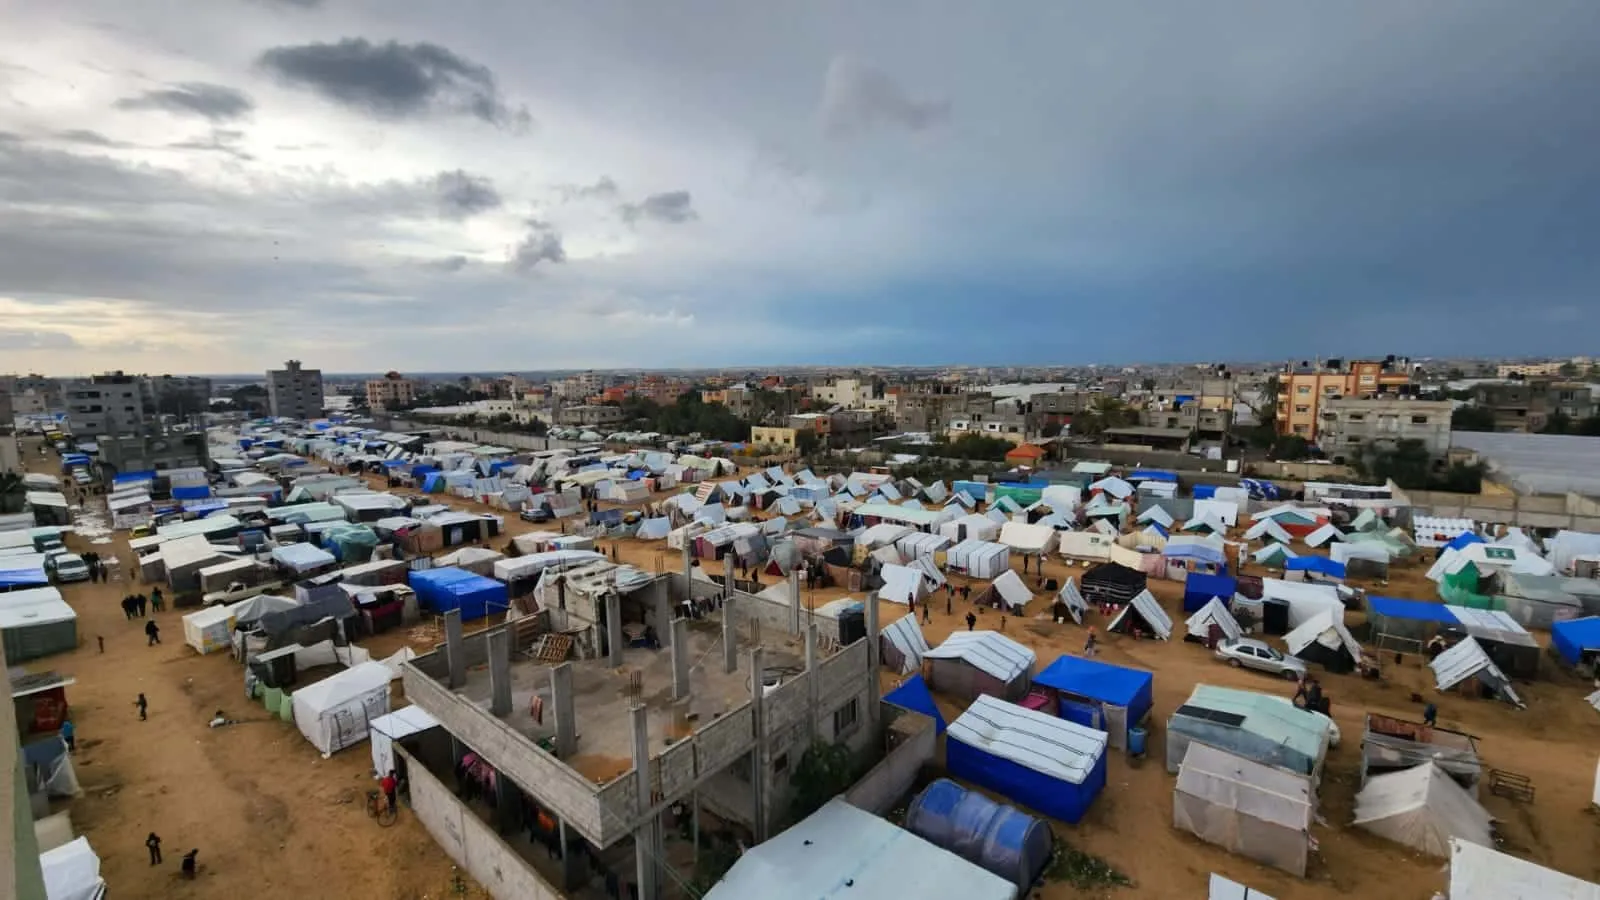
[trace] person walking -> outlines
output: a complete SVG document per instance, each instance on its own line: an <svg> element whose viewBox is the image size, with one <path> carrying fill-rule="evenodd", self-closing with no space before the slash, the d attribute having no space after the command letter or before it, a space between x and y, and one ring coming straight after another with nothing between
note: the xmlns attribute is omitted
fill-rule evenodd
<svg viewBox="0 0 1600 900"><path fill-rule="evenodd" d="M160 847L162 842L160 837L154 832L150 832L147 837L145 844L149 852L151 866L161 865L162 859Z"/></svg>
<svg viewBox="0 0 1600 900"><path fill-rule="evenodd" d="M380 788L387 802L389 811L397 811L396 796L398 785L398 781L395 771L392 769L380 779Z"/></svg>
<svg viewBox="0 0 1600 900"><path fill-rule="evenodd" d="M164 598L159 587L152 588L150 599L152 609L156 612L160 612L164 610Z"/></svg>
<svg viewBox="0 0 1600 900"><path fill-rule="evenodd" d="M1094 627L1090 626L1087 630L1086 640L1084 650L1084 657L1096 657L1098 650L1098 639L1096 631Z"/></svg>
<svg viewBox="0 0 1600 900"><path fill-rule="evenodd" d="M160 643L159 631L159 627L154 620L149 620L144 629L147 636L147 646L153 646Z"/></svg>
<svg viewBox="0 0 1600 900"><path fill-rule="evenodd" d="M195 848L186 853L182 858L180 866L181 873L184 878L191 879L195 878L197 867L196 858L199 850Z"/></svg>
<svg viewBox="0 0 1600 900"><path fill-rule="evenodd" d="M139 693L135 702L136 707L138 708L139 718L142 722L147 720L147 709L148 705L146 697L144 693Z"/></svg>
<svg viewBox="0 0 1600 900"><path fill-rule="evenodd" d="M74 752L76 747L75 738L75 726L70 718L64 718L60 727L60 735L64 742L69 753Z"/></svg>
<svg viewBox="0 0 1600 900"><path fill-rule="evenodd" d="M969 632L974 630L977 619L975 613L969 611L965 618L965 619Z"/></svg>
<svg viewBox="0 0 1600 900"><path fill-rule="evenodd" d="M103 636L97 636L98 650L100 654L104 654L105 650L104 640Z"/></svg>
<svg viewBox="0 0 1600 900"><path fill-rule="evenodd" d="M135 599L138 616L142 618L147 616L147 599L145 595L141 594L136 594Z"/></svg>
<svg viewBox="0 0 1600 900"><path fill-rule="evenodd" d="M925 601L922 608L922 620L923 624L931 624L931 604Z"/></svg>
<svg viewBox="0 0 1600 900"><path fill-rule="evenodd" d="M128 595L123 598L121 605L125 615L125 620L132 620L134 617L134 603L131 595Z"/></svg>
<svg viewBox="0 0 1600 900"><path fill-rule="evenodd" d="M1435 703L1429 702L1424 709L1423 717L1425 725L1429 727L1435 727L1437 722L1438 710Z"/></svg>
<svg viewBox="0 0 1600 900"><path fill-rule="evenodd" d="M947 594L946 613L948 615L953 615L953 600L954 592L953 589Z"/></svg>

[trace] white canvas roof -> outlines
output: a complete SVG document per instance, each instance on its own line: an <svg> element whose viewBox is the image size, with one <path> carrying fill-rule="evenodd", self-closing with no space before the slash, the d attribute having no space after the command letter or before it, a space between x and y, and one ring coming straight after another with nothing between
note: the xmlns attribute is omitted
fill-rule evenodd
<svg viewBox="0 0 1600 900"><path fill-rule="evenodd" d="M908 604L913 600L922 598L926 592L922 573L919 569L897 564L885 564L880 572L885 582L879 593L879 598L897 603Z"/></svg>
<svg viewBox="0 0 1600 900"><path fill-rule="evenodd" d="M0 593L0 630L52 624L77 619L76 613L63 599L56 587L41 587Z"/></svg>
<svg viewBox="0 0 1600 900"><path fill-rule="evenodd" d="M1332 524L1328 522L1305 537L1305 543L1312 547L1319 547L1331 541L1343 541L1344 537L1343 533Z"/></svg>
<svg viewBox="0 0 1600 900"><path fill-rule="evenodd" d="M1449 894L1450 900L1600 900L1600 886L1491 849L1468 841L1451 839Z"/></svg>
<svg viewBox="0 0 1600 900"><path fill-rule="evenodd" d="M223 560L232 558L215 547L202 535L197 534L165 541L160 546L160 552L169 573L189 566L215 560Z"/></svg>
<svg viewBox="0 0 1600 900"><path fill-rule="evenodd" d="M1342 618L1343 604L1334 585L1263 578L1262 599L1280 601L1287 604L1289 611L1289 626L1296 629L1317 613L1326 610L1338 610Z"/></svg>
<svg viewBox="0 0 1600 900"><path fill-rule="evenodd" d="M1243 534L1246 541L1261 538L1269 538L1284 544L1292 542L1293 538L1286 530L1273 519L1269 518L1260 518Z"/></svg>
<svg viewBox="0 0 1600 900"><path fill-rule="evenodd" d="M1355 798L1354 824L1378 835L1437 857L1449 857L1451 839L1461 839L1485 846L1493 845L1492 819L1473 797L1443 770L1430 761L1413 767L1371 776Z"/></svg>
<svg viewBox="0 0 1600 900"><path fill-rule="evenodd" d="M493 577L498 580L508 582L516 578L532 576L549 567L563 567L585 562L605 560L605 555L596 551L584 550L557 550L498 560L494 563Z"/></svg>
<svg viewBox="0 0 1600 900"><path fill-rule="evenodd" d="M1172 620L1149 590L1143 590L1137 595L1116 615L1108 626L1108 630L1115 630L1124 618L1128 616L1130 610L1135 610L1153 630L1158 637L1163 640L1170 639L1172 631Z"/></svg>
<svg viewBox="0 0 1600 900"><path fill-rule="evenodd" d="M1357 559L1388 563L1391 559L1391 555L1388 549L1382 544L1376 541L1363 541L1358 543L1336 542L1329 547L1329 558L1336 562L1346 563L1350 560Z"/></svg>
<svg viewBox="0 0 1600 900"><path fill-rule="evenodd" d="M641 522L639 529L636 534L637 538L643 540L656 540L665 539L671 531L670 518L664 517L648 518Z"/></svg>
<svg viewBox="0 0 1600 900"><path fill-rule="evenodd" d="M1275 900L1268 895L1215 873L1210 873L1208 900Z"/></svg>
<svg viewBox="0 0 1600 900"><path fill-rule="evenodd" d="M870 548L891 545L915 530L910 527L888 523L880 523L864 530L857 538L856 544Z"/></svg>
<svg viewBox="0 0 1600 900"><path fill-rule="evenodd" d="M1094 482L1089 485L1089 492L1100 491L1120 500L1128 498L1135 492L1133 486L1128 482L1115 476L1110 476Z"/></svg>
<svg viewBox="0 0 1600 900"><path fill-rule="evenodd" d="M940 533L954 540L964 527L967 534L967 539L992 540L999 534L1000 526L985 515L969 514L940 525Z"/></svg>
<svg viewBox="0 0 1600 900"><path fill-rule="evenodd" d="M1215 518L1230 527L1237 525L1239 508L1237 503L1226 499L1204 498L1198 498L1193 501L1193 508L1192 517L1197 518Z"/></svg>
<svg viewBox="0 0 1600 900"><path fill-rule="evenodd" d="M258 564L254 558L238 558L203 568L198 572L202 579L214 577L234 572L243 572L255 568Z"/></svg>
<svg viewBox="0 0 1600 900"><path fill-rule="evenodd" d="M1054 548L1057 540L1057 532L1048 526L1021 523L1013 521L1003 524L998 541L1026 554L1044 554Z"/></svg>
<svg viewBox="0 0 1600 900"><path fill-rule="evenodd" d="M1082 784L1106 750L1108 734L1055 716L1032 710L986 695L979 695L963 715L949 725L947 737L1029 769L1072 784Z"/></svg>
<svg viewBox="0 0 1600 900"><path fill-rule="evenodd" d="M438 558L436 562L438 566L461 566L489 561L497 561L505 558L503 554L499 552L486 547L466 546Z"/></svg>
<svg viewBox="0 0 1600 900"><path fill-rule="evenodd" d="M1081 501L1082 491L1075 485L1054 484L1044 487L1041 493L1041 500L1055 512L1065 514L1071 514L1077 508Z"/></svg>
<svg viewBox="0 0 1600 900"><path fill-rule="evenodd" d="M1059 551L1063 557L1073 559L1106 560L1110 558L1111 548L1115 542L1112 536L1093 531L1082 531L1078 532L1062 532L1059 536Z"/></svg>
<svg viewBox="0 0 1600 900"><path fill-rule="evenodd" d="M1239 640L1242 636L1242 629L1220 598L1213 597L1202 607L1189 617L1186 623L1188 634L1203 640L1209 633L1209 626L1214 623L1220 627L1227 640Z"/></svg>
<svg viewBox="0 0 1600 900"><path fill-rule="evenodd" d="M1013 610L1024 608L1034 597L1015 570L1008 569L992 582L992 586L1003 601Z"/></svg>
<svg viewBox="0 0 1600 900"><path fill-rule="evenodd" d="M1476 677L1493 687L1509 702L1521 707L1522 703L1508 680L1472 637L1467 637L1442 653L1428 664L1435 674L1438 689L1442 691L1448 690L1468 678Z"/></svg>
<svg viewBox="0 0 1600 900"><path fill-rule="evenodd" d="M87 837L81 836L67 843L38 854L47 900L98 900L106 895L106 883L100 873L100 860L91 847Z"/></svg>
<svg viewBox="0 0 1600 900"><path fill-rule="evenodd" d="M1137 516L1136 521L1140 523L1154 522L1164 527L1170 528L1175 521L1172 515L1162 507L1158 505L1148 508Z"/></svg>
<svg viewBox="0 0 1600 900"><path fill-rule="evenodd" d="M963 900L1015 900L1018 888L1010 882L836 796L815 813L775 837L748 850L705 896L705 900L832 900L887 897L956 898Z"/></svg>
<svg viewBox="0 0 1600 900"><path fill-rule="evenodd" d="M1491 574L1498 570L1516 574L1539 575L1555 575L1555 566L1537 554L1521 551L1514 547L1475 543L1459 549L1447 548L1426 574L1429 579L1438 582L1446 575L1460 571L1470 562L1483 574Z"/></svg>
<svg viewBox="0 0 1600 900"><path fill-rule="evenodd" d="M331 565L337 561L332 554L310 543L291 543L274 548L271 553L273 560L299 574L321 566ZM163 555L167 557L169 569L174 565L164 546Z"/></svg>
<svg viewBox="0 0 1600 900"><path fill-rule="evenodd" d="M394 673L381 662L367 661L298 690L292 696L294 721L306 738L326 756L366 738L368 722L389 712L389 683Z"/></svg>
<svg viewBox="0 0 1600 900"><path fill-rule="evenodd" d="M369 725L373 765L373 772L382 775L394 768L393 742L440 725L438 721L419 706L411 705L372 720Z"/></svg>
<svg viewBox="0 0 1600 900"><path fill-rule="evenodd" d="M1083 614L1088 611L1088 605L1075 583L1075 579L1067 577L1057 595L1056 599L1064 604L1076 622L1081 625Z"/></svg>
<svg viewBox="0 0 1600 900"><path fill-rule="evenodd" d="M1036 660L1034 652L1025 646L995 631L955 632L940 645L925 652L924 659L956 659L964 661L991 676L1007 683L1029 671Z"/></svg>
<svg viewBox="0 0 1600 900"><path fill-rule="evenodd" d="M1325 609L1313 615L1300 625L1292 629L1283 639L1290 653L1297 656L1311 643L1316 642L1333 651L1344 647L1358 664L1361 659L1361 648L1342 622L1343 610L1341 606L1337 613L1331 609Z"/></svg>
<svg viewBox="0 0 1600 900"><path fill-rule="evenodd" d="M920 670L923 657L930 648L917 620L917 616L908 614L903 616L891 623L882 630L881 635L902 654L903 658L900 674L907 675Z"/></svg>

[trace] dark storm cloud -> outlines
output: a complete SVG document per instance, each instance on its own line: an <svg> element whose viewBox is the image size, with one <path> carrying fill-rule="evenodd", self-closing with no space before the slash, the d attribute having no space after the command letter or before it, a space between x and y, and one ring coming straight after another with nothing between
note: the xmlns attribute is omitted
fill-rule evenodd
<svg viewBox="0 0 1600 900"><path fill-rule="evenodd" d="M886 73L846 57L837 57L832 61L825 76L821 112L823 129L831 137L844 137L866 132L879 127L890 126L912 131L921 131L945 121L949 116L950 102L946 100L918 101Z"/></svg>
<svg viewBox="0 0 1600 900"><path fill-rule="evenodd" d="M440 172L435 181L443 216L455 219L464 218L497 208L502 205L502 199L489 178L471 175L460 169L450 172Z"/></svg>
<svg viewBox="0 0 1600 900"><path fill-rule="evenodd" d="M529 274L541 263L565 263L566 255L561 234L552 224L531 218L527 223L529 232L513 251L507 266L518 274Z"/></svg>
<svg viewBox="0 0 1600 900"><path fill-rule="evenodd" d="M272 48L261 55L260 64L287 84L313 91L336 103L384 119L400 119L442 114L470 116L500 127L523 128L532 122L525 108L513 108L504 100L494 74L485 66L466 59L444 47L430 43L402 44L393 40L379 45L362 38L347 38L335 43L316 43Z"/></svg>
<svg viewBox="0 0 1600 900"><path fill-rule="evenodd" d="M201 82L188 82L172 85L163 89L147 91L139 95L118 100L115 104L117 108L127 110L158 110L177 114L198 116L214 121L227 121L248 115L254 109L254 103L248 95L234 88Z"/></svg>
<svg viewBox="0 0 1600 900"><path fill-rule="evenodd" d="M635 223L642 219L671 224L681 224L697 218L689 192L683 190L648 195L642 202L625 204L619 207L619 212L624 220L630 223Z"/></svg>

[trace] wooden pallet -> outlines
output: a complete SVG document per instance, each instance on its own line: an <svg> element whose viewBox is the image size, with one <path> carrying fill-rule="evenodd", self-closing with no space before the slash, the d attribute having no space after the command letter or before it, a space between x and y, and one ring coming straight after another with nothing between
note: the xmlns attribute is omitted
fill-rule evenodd
<svg viewBox="0 0 1600 900"><path fill-rule="evenodd" d="M565 661L570 653L573 638L565 634L545 633L528 651L529 657L537 661L552 664L557 664Z"/></svg>
<svg viewBox="0 0 1600 900"><path fill-rule="evenodd" d="M1532 803L1536 794L1530 778L1524 775L1500 769L1491 768L1488 773L1489 789L1492 794L1525 803Z"/></svg>

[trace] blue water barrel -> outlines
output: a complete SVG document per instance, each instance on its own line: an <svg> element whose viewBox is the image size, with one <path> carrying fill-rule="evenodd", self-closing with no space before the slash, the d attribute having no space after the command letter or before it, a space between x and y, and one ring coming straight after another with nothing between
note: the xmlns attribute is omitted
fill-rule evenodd
<svg viewBox="0 0 1600 900"><path fill-rule="evenodd" d="M1136 727L1128 729L1128 750L1131 755L1140 756L1144 755L1146 749L1147 731L1143 728Z"/></svg>

